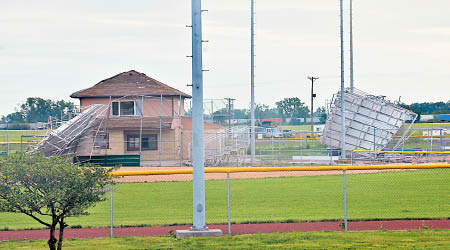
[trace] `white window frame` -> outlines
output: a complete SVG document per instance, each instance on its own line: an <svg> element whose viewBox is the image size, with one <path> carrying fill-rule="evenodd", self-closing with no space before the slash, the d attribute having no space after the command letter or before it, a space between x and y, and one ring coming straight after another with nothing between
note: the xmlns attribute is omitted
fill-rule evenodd
<svg viewBox="0 0 450 250"><path fill-rule="evenodd" d="M126 100L122 101L113 101L111 104L112 107L113 105L113 103L118 103L118 114L114 116L113 107L111 111L113 117L118 117L125 116L123 117L132 116L140 116L141 114L138 114L137 109L137 104L135 100ZM120 105L121 107L121 102L133 102L133 115L123 115L121 114L121 110ZM140 112L142 113L142 111Z"/></svg>

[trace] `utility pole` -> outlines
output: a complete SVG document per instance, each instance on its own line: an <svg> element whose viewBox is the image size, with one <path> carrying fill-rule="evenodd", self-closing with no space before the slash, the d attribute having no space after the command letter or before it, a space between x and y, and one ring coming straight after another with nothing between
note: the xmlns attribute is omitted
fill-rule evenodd
<svg viewBox="0 0 450 250"><path fill-rule="evenodd" d="M341 159L346 159L345 144L345 130L346 132L345 123L345 102L344 97L345 99L344 90L344 55L343 28L343 0L340 0L340 42L341 64L341 76L340 74L341 81L340 96L341 116Z"/></svg>
<svg viewBox="0 0 450 250"><path fill-rule="evenodd" d="M228 122L230 133L231 131L231 121L232 113L233 105L233 101L236 99L230 98L223 98L228 101Z"/></svg>
<svg viewBox="0 0 450 250"><path fill-rule="evenodd" d="M311 132L314 133L314 110L313 101L316 96L316 93L315 95L313 90L314 82L314 81L319 79L319 77L308 77L309 80L311 80ZM311 136L312 138L312 135Z"/></svg>
<svg viewBox="0 0 450 250"><path fill-rule="evenodd" d="M251 0L251 105L250 109L251 117L251 149L251 163L254 163L255 159L255 111L254 90L254 0Z"/></svg>
<svg viewBox="0 0 450 250"><path fill-rule="evenodd" d="M350 89L352 93L354 89L354 84L353 65L353 15L352 0L350 0Z"/></svg>
<svg viewBox="0 0 450 250"><path fill-rule="evenodd" d="M201 0L191 0L192 34L192 101L193 105L192 116L193 155L192 153L193 171L193 226L188 230L176 230L176 235L177 239L187 237L204 236L222 236L222 231L218 229L207 229L205 221L205 190L204 167L204 138L203 103L203 82L202 49L202 35L202 17Z"/></svg>
<svg viewBox="0 0 450 250"><path fill-rule="evenodd" d="M191 5L192 3L192 106L193 134L193 208L193 226L190 230L197 231L203 231L208 230L205 221L205 191L204 168L204 143L203 139L204 135L203 112L203 83L202 48L202 35L201 0L192 0Z"/></svg>

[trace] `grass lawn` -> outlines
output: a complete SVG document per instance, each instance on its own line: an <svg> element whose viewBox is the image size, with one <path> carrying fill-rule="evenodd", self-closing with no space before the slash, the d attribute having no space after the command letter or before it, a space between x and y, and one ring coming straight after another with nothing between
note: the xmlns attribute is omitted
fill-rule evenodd
<svg viewBox="0 0 450 250"><path fill-rule="evenodd" d="M450 230L421 230L419 231L383 231L361 232L307 232L260 234L227 236L215 238L193 238L177 240L171 237L131 237L84 239L77 239L65 240L63 244L64 249L170 249L273 249L450 249ZM46 241L28 241L16 242L10 241L4 242L0 242L0 249L48 249Z"/></svg>
<svg viewBox="0 0 450 250"><path fill-rule="evenodd" d="M289 126L289 125L287 126L280 126L281 128L281 130L291 130L297 132L303 132L307 131L305 132L311 131L311 125L295 125Z"/></svg>
<svg viewBox="0 0 450 250"><path fill-rule="evenodd" d="M321 144L319 140L281 140L275 139L273 140L266 140L256 141L255 150L257 155L272 155L272 151L273 149L273 154L276 158L278 154L278 149L280 149L280 156L285 158L292 159L292 156L305 155L327 155L326 146ZM250 155L250 145L247 150L247 154Z"/></svg>
<svg viewBox="0 0 450 250"><path fill-rule="evenodd" d="M412 125L413 130L415 128L435 128L450 127L450 123L416 123ZM282 130L285 129L287 130L288 129L298 132L311 131L311 125L309 124L307 125L300 125L284 126L280 126ZM405 127L408 127L409 125L410 124L406 124Z"/></svg>
<svg viewBox="0 0 450 250"><path fill-rule="evenodd" d="M231 179L231 217L233 223L255 222L304 221L343 220L343 187L341 175L329 176L294 177L254 179ZM370 174L347 175L348 219L353 220L408 218L450 218L450 206L449 169L435 169L437 170L400 171ZM135 225L155 225L192 224L192 182L158 182L156 183L127 183L116 185L114 195L114 226ZM227 223L226 181L222 180L206 181L206 223ZM107 227L109 223L109 199L90 209L91 215L67 219L69 226L96 227ZM0 229L44 228L26 215L7 213L0 213Z"/></svg>
<svg viewBox="0 0 450 250"><path fill-rule="evenodd" d="M450 123L446 122L448 123L417 123L413 124L412 128L437 128L450 127Z"/></svg>
<svg viewBox="0 0 450 250"><path fill-rule="evenodd" d="M24 137L22 138L24 142L31 141L40 140L44 138L40 137L35 137L34 136L38 135L44 135L49 131L45 130L0 130L0 142L5 142L7 141L7 137L2 135L8 135L9 137L9 141L12 142L19 142L21 141L21 137L22 135L27 136L33 136L34 137L29 137ZM20 152L21 150L21 145L19 144L10 144L10 153ZM25 151L31 146L33 145L29 144L24 144L22 150ZM0 151L6 151L7 147L7 145L0 145Z"/></svg>
<svg viewBox="0 0 450 250"><path fill-rule="evenodd" d="M0 130L0 135L9 135L9 141L21 142L21 136L24 135L28 136L39 135L44 135L49 131L45 130ZM26 139L24 137L24 140L29 140L28 138Z"/></svg>

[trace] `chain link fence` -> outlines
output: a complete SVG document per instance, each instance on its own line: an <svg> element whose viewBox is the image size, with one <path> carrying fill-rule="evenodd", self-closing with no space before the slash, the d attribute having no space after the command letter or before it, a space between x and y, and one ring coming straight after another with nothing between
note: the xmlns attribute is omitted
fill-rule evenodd
<svg viewBox="0 0 450 250"><path fill-rule="evenodd" d="M410 129L407 140L400 140L395 152L354 152L346 159L340 159L339 150L328 148L320 143L320 133L295 133L259 138L256 142L256 159L254 163L250 163L249 134L248 128L205 134L205 145L206 165L223 167L228 166L250 166L246 172L234 173L222 173L206 173L206 224L230 224L230 232L233 232L233 224L250 223L324 221L342 222L342 227L351 230L353 221L424 219L424 229L428 219L450 219L450 189L448 185L450 178L449 162L450 137L446 128L434 129ZM192 225L192 174L185 172L177 174L164 175L128 176L114 179L115 184L106 200L90 210L91 215L77 218L69 218L68 223L73 227L102 227ZM399 169L349 170L337 170L339 166L350 168L350 165L367 166L378 164L407 164L418 164L440 163L443 168L431 169L421 169L420 165L413 165L411 169ZM21 144L14 144L2 137L2 147L9 146L9 152L29 151L34 142L42 138L41 136L21 136ZM141 167L123 167L119 171L172 170L190 169L188 162L178 163L173 166L165 166L162 161L157 166ZM8 216L9 220L2 220L3 227L10 227L18 223L14 216ZM330 166L326 171L309 170L308 166ZM279 171L285 166L298 166L300 171ZM257 167L274 167L266 172L256 172ZM24 221L19 228L33 227Z"/></svg>
<svg viewBox="0 0 450 250"><path fill-rule="evenodd" d="M398 169L347 170L343 171L334 166L324 171L317 171L313 168L309 171L277 171L280 167L271 169L266 172L252 172L251 168L247 172L231 173L206 173L206 223L210 225L215 224L229 224L230 233L235 224L284 222L282 223L339 221L344 229L352 230L352 222L359 221L386 220L424 220L425 228L427 219L450 219L449 189L450 171L448 164L440 164L447 168L423 169L419 166L413 166L408 169L401 169L403 165L398 165ZM118 183L113 186L112 222L114 226L147 226L192 225L192 174L177 174L172 175L128 176L114 180ZM307 166L303 170L310 170Z"/></svg>

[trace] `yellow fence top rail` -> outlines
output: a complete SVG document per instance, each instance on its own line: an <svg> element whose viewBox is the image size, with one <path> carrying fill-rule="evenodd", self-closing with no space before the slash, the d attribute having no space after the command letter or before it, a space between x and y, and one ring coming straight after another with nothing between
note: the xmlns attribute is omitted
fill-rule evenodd
<svg viewBox="0 0 450 250"><path fill-rule="evenodd" d="M15 144L37 144L40 142L35 141L37 142L32 142L26 141L28 142L13 141L9 141L11 142L0 142L0 145Z"/></svg>
<svg viewBox="0 0 450 250"><path fill-rule="evenodd" d="M450 134L444 134L440 135L416 135L408 136L408 138L437 138L446 137L450 137ZM393 138L401 138L401 136L393 136Z"/></svg>
<svg viewBox="0 0 450 250"><path fill-rule="evenodd" d="M389 153L406 154L450 154L450 151L392 151L374 150L353 150L353 152L357 152L376 153Z"/></svg>
<svg viewBox="0 0 450 250"><path fill-rule="evenodd" d="M328 166L306 167L246 167L224 168L205 168L205 173L230 173L253 172L269 172L292 171L319 171L342 170L340 171L349 170L381 170L404 169L429 169L446 168L450 168L450 164L421 164L419 165L371 165L335 166ZM187 174L192 174L194 170L190 169L175 169L173 170L162 170L140 171L122 171L112 172L112 176L116 177L119 176L131 176L154 175L164 175Z"/></svg>

